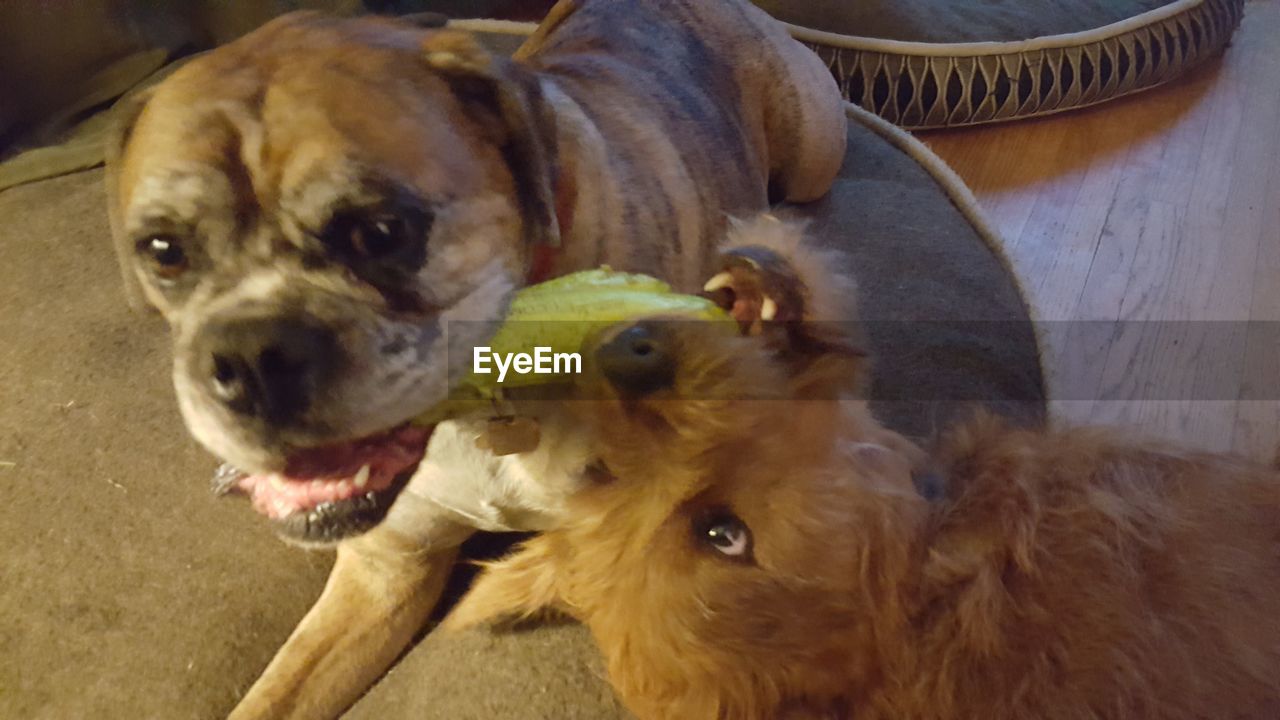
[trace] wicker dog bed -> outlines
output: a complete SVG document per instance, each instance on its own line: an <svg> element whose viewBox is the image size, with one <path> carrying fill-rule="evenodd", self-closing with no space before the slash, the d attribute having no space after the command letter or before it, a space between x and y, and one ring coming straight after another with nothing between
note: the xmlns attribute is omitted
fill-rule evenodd
<svg viewBox="0 0 1280 720"><path fill-rule="evenodd" d="M756 4L790 25L793 34L826 61L850 101L896 124L914 129L967 125L1040 116L1100 103L1167 83L1224 49L1243 15L1245 0L974 0L755 0Z"/></svg>

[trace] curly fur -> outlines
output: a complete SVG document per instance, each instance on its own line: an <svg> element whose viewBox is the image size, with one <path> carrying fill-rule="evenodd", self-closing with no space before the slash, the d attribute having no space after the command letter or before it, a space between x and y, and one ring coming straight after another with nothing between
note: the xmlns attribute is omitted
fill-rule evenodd
<svg viewBox="0 0 1280 720"><path fill-rule="evenodd" d="M1227 458L1125 444L1100 430L1050 434L1012 429L982 418L946 438L935 457L951 484L946 498L930 504L912 492L908 461L856 403L847 403L724 399L597 406L600 453L613 478L580 494L567 526L530 541L519 554L492 567L451 621L456 627L502 612L529 614L553 606L587 622L605 654L612 682L640 718L769 718L796 711L838 717L921 719L1000 718L1275 718L1280 710L1280 488L1275 471ZM688 523L704 507L731 507L755 533L754 563L735 563L698 544ZM784 383L765 368L736 361L730 372L703 356L697 382ZM706 343L740 359L741 343Z"/></svg>
<svg viewBox="0 0 1280 720"><path fill-rule="evenodd" d="M604 380L590 371L582 381L598 399L578 406L606 472L573 499L567 522L490 567L446 623L453 627L553 610L582 619L594 633L618 694L641 719L855 718L877 720L1275 719L1280 716L1280 473L1236 459L1133 443L1101 429L1051 432L1016 429L982 416L945 436L929 456L875 423L862 401L817 400L850 369L845 358L818 359L804 367L782 362L766 342L686 326L672 330L678 366L675 388L640 399L612 395ZM698 521L711 510L732 512L753 532L753 553L746 562L726 557L698 537ZM926 465L946 478L945 496L929 501L916 492L911 474Z"/></svg>

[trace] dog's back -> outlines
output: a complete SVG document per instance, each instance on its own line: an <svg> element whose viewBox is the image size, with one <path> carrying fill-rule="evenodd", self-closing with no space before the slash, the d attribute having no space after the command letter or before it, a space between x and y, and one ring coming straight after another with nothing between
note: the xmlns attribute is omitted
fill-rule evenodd
<svg viewBox="0 0 1280 720"><path fill-rule="evenodd" d="M690 291L705 279L724 231L723 217L759 213L771 202L815 200L828 190L844 158L846 123L840 90L821 60L789 36L783 26L744 0L562 0L515 56L551 82L545 89L562 120L581 113L583 127L573 130L574 142L562 142L563 164L598 175L579 179L575 192L584 200L606 188L603 203L579 202L574 225L587 233L592 225L610 230L590 233L608 244L598 252L602 260L618 266L659 275Z"/></svg>
<svg viewBox="0 0 1280 720"><path fill-rule="evenodd" d="M1077 718L1263 718L1280 716L1280 475L1270 469L1227 458L1124 445L1101 431L1084 430L1050 434L1006 430L994 422L980 421L956 435L946 452L952 488L936 518L920 596L922 636L912 649L915 683L893 705L921 717Z"/></svg>

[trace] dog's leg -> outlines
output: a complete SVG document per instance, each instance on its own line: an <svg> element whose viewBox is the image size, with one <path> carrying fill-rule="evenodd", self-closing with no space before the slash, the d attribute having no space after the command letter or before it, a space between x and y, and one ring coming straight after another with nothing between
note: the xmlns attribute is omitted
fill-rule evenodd
<svg viewBox="0 0 1280 720"><path fill-rule="evenodd" d="M544 538L536 538L527 543L513 555L500 561L488 564L482 574L441 624L441 628L450 631L459 631L504 618L526 618L542 612L560 609L553 555Z"/></svg>
<svg viewBox="0 0 1280 720"><path fill-rule="evenodd" d="M772 199L794 202L808 202L818 199L829 190L843 163L847 139L847 124L844 99L831 72L817 55L790 37L785 28L756 8L748 7L773 46L772 51L764 53L763 60L767 71L759 74L760 83L757 87L764 117L764 130L770 169Z"/></svg>
<svg viewBox="0 0 1280 720"><path fill-rule="evenodd" d="M357 700L394 661L424 623L437 602L456 559L459 540L431 549L389 530L378 529L340 545L333 570L319 599L230 716L230 720L300 719L319 720L336 717Z"/></svg>

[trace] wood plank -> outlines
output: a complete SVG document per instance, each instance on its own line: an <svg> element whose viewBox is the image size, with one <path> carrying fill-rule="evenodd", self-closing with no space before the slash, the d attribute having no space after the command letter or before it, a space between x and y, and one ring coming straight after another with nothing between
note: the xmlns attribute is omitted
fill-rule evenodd
<svg viewBox="0 0 1280 720"><path fill-rule="evenodd" d="M926 134L925 140L967 180L1005 238L1007 250L1042 318L1053 321L1099 321L1095 323L1051 325L1044 328L1047 363L1062 392L1051 404L1055 418L1072 422L1103 422L1209 449L1232 449L1256 458L1272 458L1280 432L1280 42L1280 1L1249 1L1244 22L1227 53L1171 85L1091 109L1028 122Z"/></svg>

